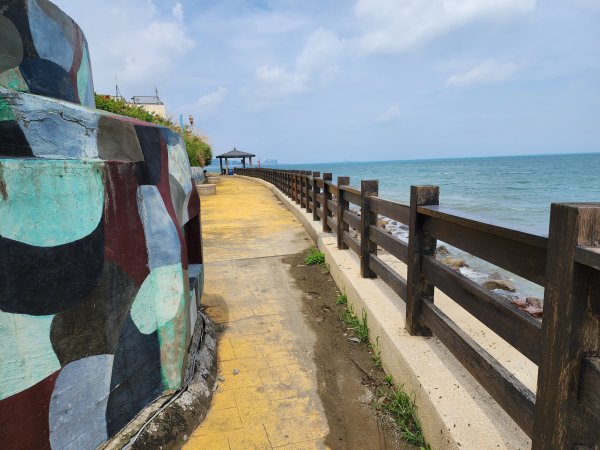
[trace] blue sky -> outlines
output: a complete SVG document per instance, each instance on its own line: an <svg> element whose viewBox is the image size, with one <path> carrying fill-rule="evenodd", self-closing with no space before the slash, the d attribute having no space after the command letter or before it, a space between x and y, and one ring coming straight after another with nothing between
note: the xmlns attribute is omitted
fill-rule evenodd
<svg viewBox="0 0 600 450"><path fill-rule="evenodd" d="M89 40L96 92L114 93L115 73L124 96L152 94L156 85L172 116L193 114L196 128L208 136L216 153L238 148L287 163L407 159L600 151L600 0L263 0L255 1L233 0L56 0L57 4L79 23Z"/></svg>

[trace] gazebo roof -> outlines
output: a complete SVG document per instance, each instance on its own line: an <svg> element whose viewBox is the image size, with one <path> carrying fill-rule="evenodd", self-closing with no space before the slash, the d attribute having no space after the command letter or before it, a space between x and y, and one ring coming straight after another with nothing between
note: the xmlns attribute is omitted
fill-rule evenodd
<svg viewBox="0 0 600 450"><path fill-rule="evenodd" d="M216 158L238 158L255 157L256 155L249 153L237 150L235 147L233 150L216 156Z"/></svg>

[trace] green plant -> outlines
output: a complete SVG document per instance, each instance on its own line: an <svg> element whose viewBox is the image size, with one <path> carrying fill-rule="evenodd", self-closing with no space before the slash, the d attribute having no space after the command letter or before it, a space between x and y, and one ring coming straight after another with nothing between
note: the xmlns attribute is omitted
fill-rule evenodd
<svg viewBox="0 0 600 450"><path fill-rule="evenodd" d="M336 302L336 304L341 305L347 304L347 295L345 294L341 294L337 297Z"/></svg>
<svg viewBox="0 0 600 450"><path fill-rule="evenodd" d="M129 104L122 99L115 99L109 96L95 94L96 108L116 114L133 118L166 127L178 133L182 131L180 125L175 123L172 119L162 117L144 110L142 107ZM212 149L206 136L201 135L194 133L190 127L184 125L183 137L191 166L199 166L210 165L212 158Z"/></svg>
<svg viewBox="0 0 600 450"><path fill-rule="evenodd" d="M413 398L403 391L403 385L396 389L392 386L379 388L378 397L381 399L375 403L376 409L387 412L393 417L401 437L410 444L418 446L425 449L429 449L429 445L425 441L420 423L416 415L416 406Z"/></svg>
<svg viewBox="0 0 600 450"><path fill-rule="evenodd" d="M382 369L382 362L381 353L378 348L379 342L379 336L377 336L375 344L370 344L369 346L373 354L371 358L374 364L378 369Z"/></svg>
<svg viewBox="0 0 600 450"><path fill-rule="evenodd" d="M317 265L317 264L321 265L325 263L325 255L321 252L315 247L311 247L308 254L306 255L305 259L305 263L308 265Z"/></svg>
<svg viewBox="0 0 600 450"><path fill-rule="evenodd" d="M392 386L393 384L393 379L391 375L387 374L384 377L384 381L388 386Z"/></svg>
<svg viewBox="0 0 600 450"><path fill-rule="evenodd" d="M367 342L369 337L369 331L367 321L367 315L365 310L363 308L362 315L362 320L358 319L354 314L352 305L347 305L346 309L342 315L341 320L348 325L355 331L356 335L361 342Z"/></svg>

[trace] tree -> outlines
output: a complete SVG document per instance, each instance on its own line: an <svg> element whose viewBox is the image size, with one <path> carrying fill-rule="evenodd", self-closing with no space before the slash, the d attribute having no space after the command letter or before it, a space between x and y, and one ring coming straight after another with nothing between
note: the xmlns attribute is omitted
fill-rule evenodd
<svg viewBox="0 0 600 450"><path fill-rule="evenodd" d="M128 104L123 100L118 100L108 96L95 94L96 106L98 109L152 123L166 127L178 133L182 133L179 125L175 124L172 119L162 117L144 110L142 107ZM197 134L188 126L184 126L183 137L191 166L201 166L210 165L212 158L212 149L206 136Z"/></svg>

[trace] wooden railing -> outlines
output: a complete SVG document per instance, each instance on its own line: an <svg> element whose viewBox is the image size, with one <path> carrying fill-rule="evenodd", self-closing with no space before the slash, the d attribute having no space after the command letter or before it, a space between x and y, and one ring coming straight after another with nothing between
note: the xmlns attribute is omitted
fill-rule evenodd
<svg viewBox="0 0 600 450"><path fill-rule="evenodd" d="M267 180L312 215L313 220L322 222L322 231L336 233L338 249L350 249L359 256L362 278L380 277L406 304L406 328L411 335L435 335L526 433L532 440L532 448L537 450L600 448L600 434L600 204L552 204L549 237L517 230L440 206L438 186L411 186L409 205L378 198L378 181L362 180L360 189L351 187L349 177L339 177L333 183L332 174L294 170L252 169L237 169L235 173ZM544 313L542 323L461 274L436 260L435 253L438 239L544 287ZM531 391L447 316L434 304L434 287L441 291L539 367L537 395ZM409 226L408 244L377 227L379 215ZM376 253L379 247L407 265L407 279L403 278Z"/></svg>

